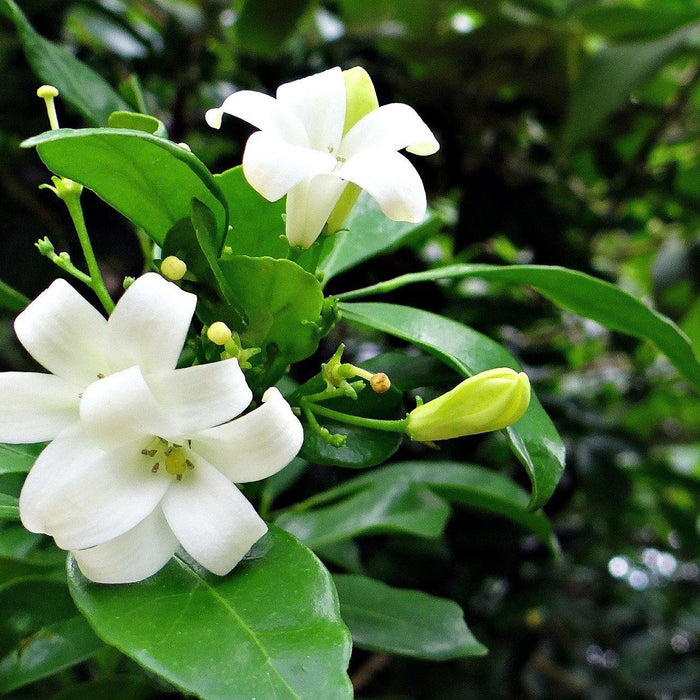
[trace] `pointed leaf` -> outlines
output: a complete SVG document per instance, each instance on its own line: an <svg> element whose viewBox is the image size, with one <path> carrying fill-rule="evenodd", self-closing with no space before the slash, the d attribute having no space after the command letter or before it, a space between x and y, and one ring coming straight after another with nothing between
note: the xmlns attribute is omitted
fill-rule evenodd
<svg viewBox="0 0 700 700"><path fill-rule="evenodd" d="M348 321L380 330L408 341L441 359L463 376L467 377L490 368L507 366L520 371L518 363L506 349L491 339L460 323L423 310L391 304L375 303L341 303L340 307L344 318ZM531 509L536 509L543 505L551 495L564 469L565 450L561 438L533 392L529 407L521 419L505 431L512 449L527 471L532 483Z"/></svg>
<svg viewBox="0 0 700 700"><path fill-rule="evenodd" d="M352 690L346 673L350 652L350 636L340 617L336 594L329 573L310 551L286 533L273 527L268 535L256 548L258 553L238 565L230 575L221 578L201 571L177 557L154 576L142 582L124 587L96 585L84 578L72 558L69 562L69 586L77 605L100 636L150 670L187 692L211 700L235 698L271 697L280 698L351 698Z"/></svg>
<svg viewBox="0 0 700 700"><path fill-rule="evenodd" d="M461 608L454 602L418 591L393 588L377 580L357 575L334 574L334 579L340 602L341 613L351 632L354 644L359 648L396 654L428 660L442 660L473 656L483 656L488 650L476 640L466 625Z"/></svg>
<svg viewBox="0 0 700 700"><path fill-rule="evenodd" d="M432 270L404 275L363 289L339 295L339 298L359 298L367 295L387 292L408 284L440 279L476 277L529 285L558 306L595 321L613 330L651 341L660 349L695 388L700 390L700 363L687 336L669 318L650 308L644 303L615 285L580 272L557 266L522 265L516 266L498 266L479 264L460 264Z"/></svg>
<svg viewBox="0 0 700 700"><path fill-rule="evenodd" d="M27 59L35 75L43 82L54 86L60 91L60 96L71 104L94 126L106 125L110 114L117 110L129 110L129 107L104 79L87 66L66 51L38 34L13 0L0 0L0 7L7 16L14 21Z"/></svg>
<svg viewBox="0 0 700 700"><path fill-rule="evenodd" d="M1 308L11 311L21 311L30 301L22 294L0 280L0 308Z"/></svg>
<svg viewBox="0 0 700 700"><path fill-rule="evenodd" d="M107 128L103 129L61 129L43 133L24 142L23 147L36 147L40 158L52 172L80 183L94 192L137 226L142 227L157 244L161 246L168 230L184 217L189 216L191 199L197 197L214 213L217 223L217 239L221 244L227 227L227 215L226 202L211 174L200 160L187 150L169 141L141 131Z"/></svg>

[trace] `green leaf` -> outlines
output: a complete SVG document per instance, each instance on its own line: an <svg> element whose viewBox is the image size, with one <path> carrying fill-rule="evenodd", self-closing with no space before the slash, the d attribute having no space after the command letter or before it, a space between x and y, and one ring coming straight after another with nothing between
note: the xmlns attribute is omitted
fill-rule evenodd
<svg viewBox="0 0 700 700"><path fill-rule="evenodd" d="M241 335L245 347L260 347L264 349L272 343L289 363L306 358L314 352L320 339L319 326L323 301L323 295L318 279L289 260L279 260L268 257L254 258L245 255L219 261L221 270L235 300L246 316L248 325Z"/></svg>
<svg viewBox="0 0 700 700"><path fill-rule="evenodd" d="M40 443L28 445L9 445L0 443L0 474L21 473L27 473L44 447L46 443Z"/></svg>
<svg viewBox="0 0 700 700"><path fill-rule="evenodd" d="M466 377L491 368L505 366L520 370L518 363L507 350L493 340L462 324L423 310L385 303L341 303L340 307L345 320L377 329L403 339L442 359L445 363ZM506 434L512 449L527 471L532 484L531 509L537 509L546 502L553 492L564 468L565 449L560 437L548 416L533 392L530 404L525 414L515 425L508 428Z"/></svg>
<svg viewBox="0 0 700 700"><path fill-rule="evenodd" d="M383 532L406 532L425 537L440 536L448 514L447 501L503 516L530 530L554 552L558 549L550 523L543 513L529 511L526 492L504 476L480 466L450 462L404 462L384 467L351 479L339 486L314 496L303 504L304 511L292 510L281 515L276 522L312 547L322 546L364 534ZM421 511L421 497L427 510ZM436 497L429 500L427 492Z"/></svg>
<svg viewBox="0 0 700 700"><path fill-rule="evenodd" d="M287 258L290 250L285 234L285 225L282 217L285 211L285 198L270 203L250 186L244 176L242 165L213 176L228 202L230 228L224 244L231 247L233 255L247 255L255 257L266 256L277 258Z"/></svg>
<svg viewBox="0 0 700 700"><path fill-rule="evenodd" d="M145 667L185 691L209 700L260 697L291 698L351 698L352 692L346 672L351 647L349 634L340 617L336 594L329 573L312 553L286 533L274 528L258 546L257 556L244 561L226 578L207 574L176 557L151 579L124 587L102 586L86 580L71 557L69 561L69 584L76 603L98 634Z"/></svg>
<svg viewBox="0 0 700 700"><path fill-rule="evenodd" d="M11 0L0 0L0 7L15 24L27 59L34 73L45 83L55 86L60 91L60 97L71 104L93 125L106 125L110 114L117 110L128 110L129 107L104 79L87 66L64 50L39 35L33 28L16 3Z"/></svg>
<svg viewBox="0 0 700 700"><path fill-rule="evenodd" d="M22 294L0 280L0 308L15 312L22 311L29 302L29 300Z"/></svg>
<svg viewBox="0 0 700 700"><path fill-rule="evenodd" d="M154 696L153 685L144 677L119 674L112 676L70 685L52 697L51 700L94 700L98 698L102 700L152 700Z"/></svg>
<svg viewBox="0 0 700 700"><path fill-rule="evenodd" d="M52 172L80 183L90 189L136 225L144 229L157 244L161 246L168 230L183 218L190 215L190 203L193 197L201 200L216 216L218 241L222 242L227 226L226 201L209 171L196 156L174 143L141 131L106 129L61 129L43 133L24 142L23 147L36 147L40 158Z"/></svg>
<svg viewBox="0 0 700 700"><path fill-rule="evenodd" d="M344 226L348 230L337 233L327 240L333 247L319 266L325 275L325 281L363 262L380 254L387 253L419 237L426 236L438 230L441 224L439 217L434 212L428 212L424 221L418 224L392 221L384 214L374 200L366 192L361 195Z"/></svg>
<svg viewBox="0 0 700 700"><path fill-rule="evenodd" d="M317 416L318 422L332 433L346 435L346 443L341 447L335 447L330 444L309 427L306 417L302 415L305 436L300 456L313 463L353 468L364 468L374 466L387 460L398 448L403 438L403 434L376 430L365 427L346 424L329 418ZM401 393L394 388L380 395L367 387L358 394L357 399L343 398L323 402L323 406L339 412L358 416L388 420L400 419L406 417ZM325 390L325 383L319 374L297 390L289 399L292 405L297 405L300 397Z"/></svg>
<svg viewBox="0 0 700 700"><path fill-rule="evenodd" d="M529 265L509 266L497 266L478 264L461 264L402 276L358 291L339 295L339 298L358 298L370 294L389 291L408 284L439 279L477 277L482 279L503 281L532 286L549 300L563 308L595 321L613 330L651 341L660 349L695 388L700 390L700 364L690 342L681 329L665 316L655 311L633 296L612 284L577 271L561 267Z"/></svg>
<svg viewBox="0 0 700 700"><path fill-rule="evenodd" d="M142 131L162 138L167 139L167 131L163 123L158 119L149 115L125 111L115 111L109 115L108 124L109 128L115 128Z"/></svg>
<svg viewBox="0 0 700 700"><path fill-rule="evenodd" d="M265 0L245 0L235 25L236 36L241 46L245 49L272 56L278 55L281 48L294 31L296 26L311 4L311 0L286 0L282 3L275 4L273 12L269 3Z"/></svg>
<svg viewBox="0 0 700 700"><path fill-rule="evenodd" d="M6 693L75 665L93 656L104 646L75 608L65 584L43 577L34 577L11 581L0 588L0 608L5 612L0 618L0 692Z"/></svg>
<svg viewBox="0 0 700 700"><path fill-rule="evenodd" d="M18 500L16 497L6 494L0 493L0 521L19 521L19 509Z"/></svg>
<svg viewBox="0 0 700 700"><path fill-rule="evenodd" d="M395 488L379 487L373 488L368 486L355 495L327 507L298 513L289 511L278 518L276 524L289 532L313 549L322 548L363 535L398 533L433 539L441 536L449 515L449 505L421 484L413 483Z"/></svg>
<svg viewBox="0 0 700 700"><path fill-rule="evenodd" d="M393 588L379 581L356 575L335 574L333 578L337 589L342 616L351 631L354 644L359 648L436 661L471 656L483 656L488 650L476 640L466 625L461 608L454 602L418 591Z"/></svg>
<svg viewBox="0 0 700 700"><path fill-rule="evenodd" d="M697 8L690 6L669 7L667 2L662 0L662 5L655 7L632 6L619 4L606 6L596 3L582 5L575 14L576 21L582 24L587 32L615 40L654 38L667 34L689 23L697 20L698 15Z"/></svg>
<svg viewBox="0 0 700 700"><path fill-rule="evenodd" d="M65 562L65 552L58 550L48 538L29 532L18 523L5 522L0 524L0 585L18 577L37 575L51 575L57 577L60 581L64 576Z"/></svg>
<svg viewBox="0 0 700 700"><path fill-rule="evenodd" d="M692 24L660 39L609 46L605 46L586 60L572 89L569 117L563 133L563 144L569 147L592 135L611 113L626 104L632 92L646 82L685 45L690 32L694 31L698 24Z"/></svg>

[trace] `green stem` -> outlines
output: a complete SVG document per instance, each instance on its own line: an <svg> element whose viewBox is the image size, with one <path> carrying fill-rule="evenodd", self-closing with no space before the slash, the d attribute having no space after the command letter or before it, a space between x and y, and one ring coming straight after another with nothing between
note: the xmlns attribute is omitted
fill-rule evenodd
<svg viewBox="0 0 700 700"><path fill-rule="evenodd" d="M384 431L405 434L408 418L396 420L388 420L368 418L342 413L314 403L304 406L314 413L329 418L348 424Z"/></svg>
<svg viewBox="0 0 700 700"><path fill-rule="evenodd" d="M78 192L72 192L62 196L72 220L84 254L90 275L89 285L95 293L109 315L114 309L114 304L105 285L94 253L86 226Z"/></svg>

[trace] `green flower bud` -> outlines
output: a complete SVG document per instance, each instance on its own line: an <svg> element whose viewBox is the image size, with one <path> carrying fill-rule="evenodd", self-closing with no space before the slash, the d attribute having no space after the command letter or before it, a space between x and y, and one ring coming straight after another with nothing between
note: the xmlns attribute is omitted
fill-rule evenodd
<svg viewBox="0 0 700 700"><path fill-rule="evenodd" d="M521 418L530 403L530 384L526 374L507 368L496 368L477 374L465 380L452 390L425 404L417 407L409 414L406 432L413 440L424 441L441 440L502 429L511 425Z"/></svg>

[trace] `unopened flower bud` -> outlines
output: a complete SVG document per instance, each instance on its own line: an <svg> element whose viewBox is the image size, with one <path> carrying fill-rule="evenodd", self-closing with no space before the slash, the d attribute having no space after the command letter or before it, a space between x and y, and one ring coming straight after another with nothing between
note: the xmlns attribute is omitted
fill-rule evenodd
<svg viewBox="0 0 700 700"><path fill-rule="evenodd" d="M526 374L507 368L497 368L480 373L465 380L452 390L433 400L414 409L409 415L406 433L414 440L423 441L441 440L502 429L511 425L521 418L530 403L530 384Z"/></svg>
<svg viewBox="0 0 700 700"><path fill-rule="evenodd" d="M161 274L167 279L171 281L177 281L181 279L187 271L187 264L176 256L167 256L161 263Z"/></svg>
<svg viewBox="0 0 700 700"><path fill-rule="evenodd" d="M376 393L380 394L388 391L391 387L391 383L389 377L385 373L381 372L372 375L369 381L371 389Z"/></svg>
<svg viewBox="0 0 700 700"><path fill-rule="evenodd" d="M210 341L217 345L223 346L232 338L232 332L226 324L220 321L216 321L207 329L207 336Z"/></svg>

